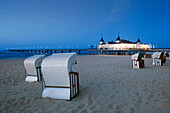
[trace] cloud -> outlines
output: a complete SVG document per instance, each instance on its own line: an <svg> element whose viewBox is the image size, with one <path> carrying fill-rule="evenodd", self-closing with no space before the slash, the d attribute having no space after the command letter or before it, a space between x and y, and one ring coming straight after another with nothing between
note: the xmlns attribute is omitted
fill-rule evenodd
<svg viewBox="0 0 170 113"><path fill-rule="evenodd" d="M27 17L33 19L37 19L42 20L46 22L50 22L55 23L58 21L54 19L43 18L45 19L40 19L40 17L32 15L33 14L25 13L21 13L22 16Z"/></svg>
<svg viewBox="0 0 170 113"><path fill-rule="evenodd" d="M70 23L63 21L60 20L59 22L57 19L53 18L46 18L46 16L42 17L35 15L37 16L35 16L31 14L27 13L23 12L25 13L20 13L22 16L32 19L40 20L45 22L52 23L60 25L74 26L81 26L78 24L74 23Z"/></svg>
<svg viewBox="0 0 170 113"><path fill-rule="evenodd" d="M31 18L35 18L36 16L26 13L21 13L21 15L27 17Z"/></svg>
<svg viewBox="0 0 170 113"><path fill-rule="evenodd" d="M56 23L58 21L54 19L43 19L48 22L52 22Z"/></svg>
<svg viewBox="0 0 170 113"><path fill-rule="evenodd" d="M105 18L106 19L102 22L104 23L108 23L114 21L114 18L112 17L109 17Z"/></svg>
<svg viewBox="0 0 170 113"><path fill-rule="evenodd" d="M103 21L103 23L108 23L118 21L122 18L123 18L124 13L126 13L127 12L130 5L130 0L115 0L113 6L112 10L110 12Z"/></svg>

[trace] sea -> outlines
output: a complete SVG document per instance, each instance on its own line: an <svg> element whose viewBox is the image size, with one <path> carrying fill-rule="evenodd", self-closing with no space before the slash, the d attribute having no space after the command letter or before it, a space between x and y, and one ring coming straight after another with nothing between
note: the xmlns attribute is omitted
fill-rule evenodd
<svg viewBox="0 0 170 113"><path fill-rule="evenodd" d="M22 52L9 52L5 50L0 50L0 59L16 59L23 58L27 58L34 55L40 55L40 53L34 53ZM81 54L76 53L78 54L76 55L89 55L89 52L87 51L81 51ZM44 55L48 56L54 53L41 53L42 54L46 54ZM64 53L66 53L65 51Z"/></svg>

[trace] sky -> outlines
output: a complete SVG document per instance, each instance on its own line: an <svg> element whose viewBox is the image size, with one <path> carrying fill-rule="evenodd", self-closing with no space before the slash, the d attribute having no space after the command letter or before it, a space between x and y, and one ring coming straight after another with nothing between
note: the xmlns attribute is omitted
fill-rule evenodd
<svg viewBox="0 0 170 113"><path fill-rule="evenodd" d="M24 48L29 47L40 48L38 47L47 48L87 48L92 45L98 45L102 34L105 41L115 41L118 35L118 31L121 39L125 39L133 42L137 42L138 35L142 43L157 44L157 48L170 48L170 0L0 0L0 49L13 48Z"/></svg>

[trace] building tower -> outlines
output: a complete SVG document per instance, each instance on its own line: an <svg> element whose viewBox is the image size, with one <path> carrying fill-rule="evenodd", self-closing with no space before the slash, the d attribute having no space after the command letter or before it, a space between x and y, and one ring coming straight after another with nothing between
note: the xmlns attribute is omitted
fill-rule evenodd
<svg viewBox="0 0 170 113"><path fill-rule="evenodd" d="M136 43L137 43L137 49L141 48L140 47L141 42L139 38L139 34L138 36L138 39Z"/></svg>
<svg viewBox="0 0 170 113"><path fill-rule="evenodd" d="M101 37L100 44L103 44L104 42L102 34Z"/></svg>
<svg viewBox="0 0 170 113"><path fill-rule="evenodd" d="M137 43L141 43L140 39L138 37Z"/></svg>
<svg viewBox="0 0 170 113"><path fill-rule="evenodd" d="M116 40L116 43L120 43L121 41L119 35L120 32L118 32L118 36Z"/></svg>

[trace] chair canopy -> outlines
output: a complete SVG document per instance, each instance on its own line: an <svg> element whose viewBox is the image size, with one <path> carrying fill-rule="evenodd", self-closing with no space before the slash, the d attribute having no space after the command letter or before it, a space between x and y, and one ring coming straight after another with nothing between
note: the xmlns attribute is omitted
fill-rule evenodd
<svg viewBox="0 0 170 113"><path fill-rule="evenodd" d="M142 53L137 53L133 55L132 56L132 60L139 60L139 58L143 58L144 56L144 54Z"/></svg>
<svg viewBox="0 0 170 113"><path fill-rule="evenodd" d="M24 66L26 70L27 74L32 75L37 75L37 71L36 68L41 66L41 63L42 61L45 57L45 55L35 55L33 56L32 56L24 60Z"/></svg>
<svg viewBox="0 0 170 113"><path fill-rule="evenodd" d="M41 67L42 65L42 70L44 81L47 87L48 86L63 86L68 87L70 86L69 73L70 72L71 72L73 67L76 62L76 53L63 53L59 54L53 54L50 56L45 58L43 61Z"/></svg>
<svg viewBox="0 0 170 113"><path fill-rule="evenodd" d="M157 58L159 58L164 55L164 52L154 52L152 56L154 59Z"/></svg>

